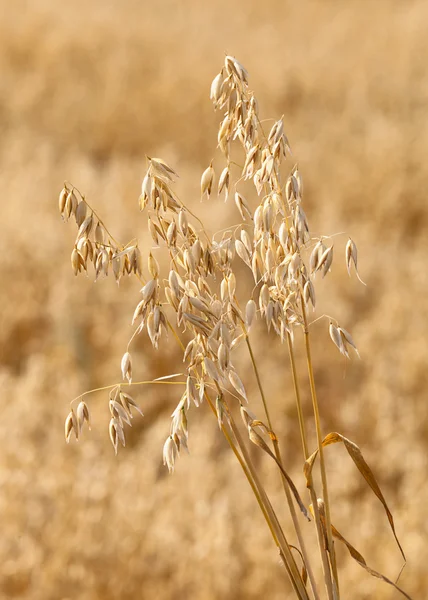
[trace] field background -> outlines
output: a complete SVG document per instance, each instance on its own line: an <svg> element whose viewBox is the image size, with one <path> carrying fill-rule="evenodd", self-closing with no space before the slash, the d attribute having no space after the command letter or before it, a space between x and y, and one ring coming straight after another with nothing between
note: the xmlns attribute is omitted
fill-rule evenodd
<svg viewBox="0 0 428 600"><path fill-rule="evenodd" d="M347 276L342 255L320 289L320 311L332 313L355 337L363 359L344 364L328 337L326 324L314 325L314 355L324 431L337 430L357 442L375 472L393 512L398 534L409 559L400 583L415 598L424 598L428 589L427 507L428 401L427 237L428 233L428 4L423 1L286 1L242 2L108 1L0 0L0 307L0 596L31 600L246 599L287 597L288 585L255 502L205 405L190 412L190 456L182 456L172 478L161 464L161 450L178 397L167 388L142 388L136 396L146 416L129 431L127 447L115 458L107 435L108 412L105 392L91 397L94 428L77 444L64 444L63 424L71 399L83 390L119 381L119 362L131 332L130 318L138 298L138 285L126 280L118 290L112 279L74 278L68 261L76 230L60 221L56 201L65 178L79 187L123 241L136 236L148 247L145 220L136 207L147 155L164 157L180 174L179 193L216 229L238 221L234 207L215 198L199 204L199 176L215 154L218 172L223 164L215 150L218 119L209 101L209 85L228 51L249 69L251 86L258 96L262 118L284 116L286 131L305 183L304 205L314 233L350 232L360 250L360 270L368 288ZM395 578L402 563L381 507L340 447L327 449L334 524L363 554L370 565ZM260 329L255 350L267 383L288 468L303 494L304 485L286 349L278 346ZM400 598L399 594L366 574L339 548L342 596L354 600ZM134 351L136 378L155 378L181 369L171 339L155 354L142 336ZM271 464L255 454L279 513L286 519L279 479ZM243 364L248 389L252 389L250 367ZM339 257L347 237L334 242ZM303 399L310 415L307 390ZM261 414L255 392L254 409Z"/></svg>

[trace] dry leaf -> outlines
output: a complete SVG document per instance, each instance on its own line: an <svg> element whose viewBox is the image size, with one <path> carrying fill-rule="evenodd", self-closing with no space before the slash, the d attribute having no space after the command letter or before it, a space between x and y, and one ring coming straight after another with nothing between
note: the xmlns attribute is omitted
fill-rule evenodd
<svg viewBox="0 0 428 600"><path fill-rule="evenodd" d="M410 600L412 600L411 597L393 582L385 576L379 572L371 568L367 565L365 560L363 556L342 536L336 528L332 525L332 535L342 542L347 547L350 554L355 561L364 569L371 575L382 580L392 586L403 595Z"/></svg>
<svg viewBox="0 0 428 600"><path fill-rule="evenodd" d="M279 468L282 474L286 480L290 488L301 511L308 520L310 520L307 510L301 499L296 487L288 474L285 470L281 463L272 452L266 443L260 435L254 431L252 423L248 427L249 433L249 437L250 441L256 445L264 451L275 461ZM255 426L260 426L260 421L254 421Z"/></svg>
<svg viewBox="0 0 428 600"><path fill-rule="evenodd" d="M360 472L374 493L378 498L384 507L389 523L397 544L404 559L406 562L406 557L396 534L393 517L388 507L385 499L375 478L373 473L363 457L361 452L358 446L350 440L336 432L332 432L325 437L322 443L323 447L337 443L342 442ZM318 453L318 449L306 460L304 467L305 476L309 485L310 476L314 462Z"/></svg>

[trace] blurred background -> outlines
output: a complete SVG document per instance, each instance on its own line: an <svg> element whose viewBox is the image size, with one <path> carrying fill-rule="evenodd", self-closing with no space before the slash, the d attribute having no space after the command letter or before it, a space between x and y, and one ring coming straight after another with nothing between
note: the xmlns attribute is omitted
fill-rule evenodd
<svg viewBox="0 0 428 600"><path fill-rule="evenodd" d="M199 176L215 155L217 174L224 165L215 147L219 118L208 99L211 80L220 69L227 51L246 66L264 118L284 118L285 128L305 185L304 204L313 233L348 232L359 246L360 272L368 287L347 276L343 254L347 236L335 238L336 261L331 274L319 284L319 313L331 313L356 339L362 358L345 364L328 337L326 320L314 325L314 358L324 432L337 431L357 442L372 467L392 511L408 563L399 581L409 594L421 599L428 588L427 549L428 355L427 282L428 186L428 4L422 0L332 1L199 2L195 0L147 2L143 0L104 1L0 0L0 278L0 447L0 596L35 600L228 599L284 598L290 590L267 530L245 480L205 405L189 413L190 455L182 455L172 477L162 465L162 446L169 432L170 416L179 399L174 387L141 388L135 395L145 414L127 433L127 445L116 458L108 438L108 399L105 391L88 398L94 426L78 443L64 444L63 426L70 400L85 390L120 381L120 360L132 331L129 321L139 297L138 284L129 279L118 288L112 278L74 277L69 262L76 227L61 223L56 201L65 179L79 187L121 241L137 237L149 248L145 217L138 212L138 198L147 155L163 157L180 174L179 193L214 229L239 221L235 207L216 198L199 204ZM374 568L395 579L402 562L381 506L366 485L342 447L327 448L333 522ZM254 348L266 383L287 466L303 496L302 460L286 348L280 345L259 327ZM338 555L344 597L357 600L400 598L398 592L368 575L340 547ZM172 341L165 339L156 353L142 335L133 348L135 379L154 378L182 369ZM254 455L286 530L290 530L276 469L255 451ZM255 391L249 364L241 363L247 388ZM257 393L252 393L252 409L261 416ZM310 405L306 382L303 399L309 419Z"/></svg>

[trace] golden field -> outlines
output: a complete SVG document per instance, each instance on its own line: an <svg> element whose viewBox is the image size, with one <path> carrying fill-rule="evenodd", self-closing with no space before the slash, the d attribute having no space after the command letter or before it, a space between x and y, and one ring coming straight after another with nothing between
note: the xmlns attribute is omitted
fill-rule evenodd
<svg viewBox="0 0 428 600"><path fill-rule="evenodd" d="M2 403L0 426L0 597L34 600L244 599L292 597L289 585L250 489L205 404L189 415L190 455L182 455L172 477L162 464L162 449L177 400L174 388L142 387L136 396L146 417L134 420L125 447L116 458L108 437L107 392L89 397L94 426L79 443L65 444L63 431L70 400L83 391L120 381L120 360L132 331L130 323L139 292L138 283L124 280L118 289L111 277L93 283L93 276L73 278L69 258L76 230L62 223L56 204L65 179L83 191L121 241L139 237L142 247L150 247L145 220L137 208L147 155L163 157L180 174L179 193L215 230L237 221L236 208L214 197L200 205L199 176L215 155L220 171L223 161L215 150L218 119L209 99L209 86L228 52L246 66L264 118L284 118L286 131L305 184L304 205L314 233L348 232L358 245L360 271L367 288L345 272L344 247L347 238L336 238L333 271L320 285L318 314L331 313L353 334L363 358L345 364L331 342L322 321L314 325L314 360L324 433L336 430L356 442L374 471L394 515L397 532L409 560L399 583L413 598L424 598L428 589L428 527L425 516L428 499L428 322L427 297L428 177L428 4L420 1L312 1L218 2L124 0L120 2L39 0L32 2L0 0L0 175L2 198L0 229L0 384ZM395 579L402 562L382 509L341 447L326 449L333 522L374 568ZM286 350L260 329L256 352L268 388L278 434L290 474L304 495L302 460ZM338 551L342 597L357 600L401 598L398 592L364 572L341 547ZM181 371L182 365L171 340L164 339L155 353L143 333L134 350L136 378L143 380ZM287 516L276 468L254 450L254 455L287 531ZM303 399L310 419L308 389ZM241 363L250 383L252 369ZM259 411L258 396L254 394L253 410Z"/></svg>

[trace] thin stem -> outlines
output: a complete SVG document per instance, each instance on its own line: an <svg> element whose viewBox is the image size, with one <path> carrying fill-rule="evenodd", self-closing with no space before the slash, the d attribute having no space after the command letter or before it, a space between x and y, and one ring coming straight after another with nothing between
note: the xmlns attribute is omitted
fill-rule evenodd
<svg viewBox="0 0 428 600"><path fill-rule="evenodd" d="M175 329L169 320L168 318L167 320L167 324L175 339L178 344L184 353L185 350L185 347L182 341L177 333Z"/></svg>
<svg viewBox="0 0 428 600"><path fill-rule="evenodd" d="M322 560L324 578L329 600L336 600L337 594L333 588L330 565L324 543L324 538L318 504L318 498L313 483L312 476L310 474L308 484L315 519L319 549ZM287 331L287 339L293 378L293 385L294 387L303 449L306 461L309 455L299 387L291 337ZM308 367L312 375L311 395L316 408L314 406L314 413L318 438L318 432L320 434L318 405L316 401L315 385L313 377L312 364L308 359ZM304 300L301 292L300 296L304 321L305 341L307 340L309 345L309 333ZM288 218L286 205L281 194L280 195L283 203L286 226L290 236L290 227ZM335 558L334 561L334 570L336 581L336 588L338 592L338 579ZM291 237L293 250L298 251L300 250ZM324 490L324 477L323 479L323 492ZM330 540L331 538L331 525L330 527ZM309 358L310 356L310 347L309 349ZM324 466L324 475L325 473L325 464Z"/></svg>
<svg viewBox="0 0 428 600"><path fill-rule="evenodd" d="M267 509L270 518L275 526L276 531L281 547L294 580L300 597L309 600L308 593L303 583L302 578L290 549L288 542L266 493L260 481L256 471L252 463L251 459L230 411L229 412L229 418L232 431L237 441L242 454Z"/></svg>
<svg viewBox="0 0 428 600"><path fill-rule="evenodd" d="M131 344L135 337L139 334L141 330L140 327L137 327L135 331L133 333L131 337L128 342L127 347L127 353L129 350L129 348Z"/></svg>
<svg viewBox="0 0 428 600"><path fill-rule="evenodd" d="M336 558L332 534L327 477L325 464L324 451L322 443L323 439L321 429L319 408L316 391L311 352L308 323L304 301L301 295L302 314L304 323L304 333L307 363L308 372L313 408L316 430L318 450L320 459L320 464L323 492L323 497L325 508L325 512L327 536L330 558L337 591L337 595L339 598L339 584Z"/></svg>
<svg viewBox="0 0 428 600"><path fill-rule="evenodd" d="M310 563L300 526L293 501L288 484L283 474L281 475L283 486L293 523L300 546L304 564L306 568L313 592L315 600L319 600L319 596L315 579ZM262 400L269 428L272 432L273 429L266 398L250 341L247 331L245 337L253 368ZM273 442L275 456L282 466L282 459L278 440L275 435Z"/></svg>
<svg viewBox="0 0 428 600"><path fill-rule="evenodd" d="M245 336L246 342L253 368L256 378L261 397L269 427L272 431L272 423L271 421L267 403L257 366L252 348L249 338L248 334L245 330Z"/></svg>
<svg viewBox="0 0 428 600"><path fill-rule="evenodd" d="M167 237L164 226L159 214L159 209L157 209L156 214L157 219L165 240L169 253L172 262L176 271L178 272L178 267L174 257L170 248L168 244Z"/></svg>
<svg viewBox="0 0 428 600"><path fill-rule="evenodd" d="M222 423L221 429L228 443L235 455L251 487L268 526L274 541L277 546L285 568L288 574L295 592L299 595L299 592L292 576L291 572L280 543L276 534L274 525L272 523L260 493L244 460L238 450L225 426ZM206 391L204 395L214 415L217 416L215 408Z"/></svg>
<svg viewBox="0 0 428 600"><path fill-rule="evenodd" d="M312 504L316 527L318 545L321 558L325 584L328 594L329 600L334 600L331 577L330 565L324 543L324 538L316 491L313 484L312 476L310 474L308 484L309 493ZM293 347L291 337L287 332L288 347L293 378L293 383L299 420L300 430L303 450L306 461L309 455L307 440L303 415L302 409L300 392Z"/></svg>
<svg viewBox="0 0 428 600"><path fill-rule="evenodd" d="M275 543L279 546L278 540L274 530L273 526L270 521L266 510L261 499L261 497L246 465L244 461L228 432L226 427L222 424L221 429L227 441L235 455L241 466L249 482L254 494L266 520L270 530ZM211 409L217 418L216 410L207 392L205 392L204 395Z"/></svg>
<svg viewBox="0 0 428 600"><path fill-rule="evenodd" d="M76 186L75 186L69 182L65 182L65 185L71 185L72 189L72 190L76 190L80 196L82 201L86 204L89 209L103 227L107 234L110 238L118 247L123 248L125 247L113 237L98 214L91 206L87 201L85 197Z"/></svg>
<svg viewBox="0 0 428 600"><path fill-rule="evenodd" d="M171 194L172 193L174 198L181 206L184 209L200 224L201 228L201 230L205 236L209 245L211 242L209 237L205 229L204 225L202 221L196 214L191 211L179 197L176 192L171 190Z"/></svg>
<svg viewBox="0 0 428 600"><path fill-rule="evenodd" d="M287 342L290 359L293 383L295 394L298 416L300 432L302 444L304 455L305 461L309 455L307 439L304 419L301 400L300 391L298 383L297 372L292 344L291 334L287 331Z"/></svg>
<svg viewBox="0 0 428 600"><path fill-rule="evenodd" d="M124 383L122 382L109 385L88 390L79 395L70 401L70 405L76 401L90 394L105 390L112 389L115 387L124 385L129 386L146 385L150 384L174 385L186 385L186 382L182 382L159 380L146 380L148 381L143 381L128 383L130 382ZM177 375L182 375L181 373Z"/></svg>

